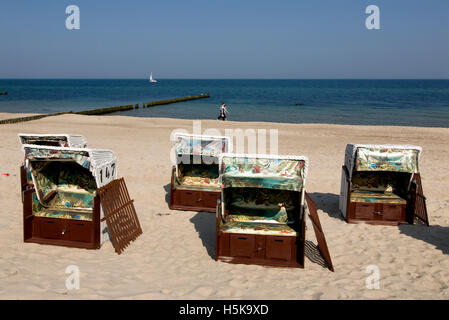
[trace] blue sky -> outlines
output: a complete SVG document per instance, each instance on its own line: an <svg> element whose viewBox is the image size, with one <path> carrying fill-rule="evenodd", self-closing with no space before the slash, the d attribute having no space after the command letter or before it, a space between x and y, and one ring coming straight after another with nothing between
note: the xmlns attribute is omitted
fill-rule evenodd
<svg viewBox="0 0 449 320"><path fill-rule="evenodd" d="M0 12L0 78L146 78L152 71L155 78L395 78L449 78L449 1L445 0L340 0L267 1L261 0L213 0L107 1L91 0L49 1L2 0ZM380 8L380 30L367 30L365 26L365 7L373 4ZM80 8L81 30L66 30L66 7L72 3Z"/></svg>

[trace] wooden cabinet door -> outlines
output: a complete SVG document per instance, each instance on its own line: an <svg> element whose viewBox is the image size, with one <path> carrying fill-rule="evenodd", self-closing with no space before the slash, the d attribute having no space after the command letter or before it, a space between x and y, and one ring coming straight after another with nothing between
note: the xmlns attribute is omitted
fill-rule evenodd
<svg viewBox="0 0 449 320"><path fill-rule="evenodd" d="M192 191L182 190L180 196L180 204L187 206L197 206L200 201L200 192L198 191Z"/></svg>
<svg viewBox="0 0 449 320"><path fill-rule="evenodd" d="M202 206L207 207L215 208L217 204L217 200L219 199L220 195L220 193L218 192L211 192L205 191L203 192L202 193L202 197L203 203L202 201Z"/></svg>
<svg viewBox="0 0 449 320"><path fill-rule="evenodd" d="M51 239L61 239L62 237L63 225L61 219L42 218L39 222L40 226L40 235L42 238Z"/></svg>
<svg viewBox="0 0 449 320"><path fill-rule="evenodd" d="M266 239L266 258L272 260L290 261L292 258L292 237L272 236L268 236Z"/></svg>
<svg viewBox="0 0 449 320"><path fill-rule="evenodd" d="M383 207L383 219L385 220L398 221L403 221L406 217L402 217L403 209L403 205L399 204L384 204Z"/></svg>
<svg viewBox="0 0 449 320"><path fill-rule="evenodd" d="M92 222L88 221L70 221L70 225L69 229L70 235L70 240L74 241L87 242L93 242L93 235L94 235Z"/></svg>
<svg viewBox="0 0 449 320"><path fill-rule="evenodd" d="M371 220L374 218L375 204L373 203L361 203L357 202L355 206L355 219Z"/></svg>
<svg viewBox="0 0 449 320"><path fill-rule="evenodd" d="M255 253L255 235L250 235L230 234L230 256L235 257L250 258L254 257Z"/></svg>
<svg viewBox="0 0 449 320"><path fill-rule="evenodd" d="M356 219L367 220L383 220L383 204L381 203L356 203L355 210L355 217Z"/></svg>

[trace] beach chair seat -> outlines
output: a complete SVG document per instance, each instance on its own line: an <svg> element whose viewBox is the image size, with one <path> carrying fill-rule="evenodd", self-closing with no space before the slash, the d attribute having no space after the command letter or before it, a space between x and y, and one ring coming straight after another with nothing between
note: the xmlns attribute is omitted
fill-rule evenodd
<svg viewBox="0 0 449 320"><path fill-rule="evenodd" d="M377 192L365 191L353 191L350 195L350 202L357 202L376 203L380 203L401 204L406 204L407 200L394 193Z"/></svg>
<svg viewBox="0 0 449 320"><path fill-rule="evenodd" d="M220 225L220 231L227 233L241 233L266 235L289 236L296 236L299 234L293 228L286 224L276 223L278 224L270 223L265 223L246 221L234 221L230 220Z"/></svg>

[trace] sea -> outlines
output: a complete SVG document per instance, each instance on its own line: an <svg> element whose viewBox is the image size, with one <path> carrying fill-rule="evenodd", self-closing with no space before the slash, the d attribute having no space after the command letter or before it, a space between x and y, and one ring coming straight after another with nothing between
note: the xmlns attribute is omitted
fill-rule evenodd
<svg viewBox="0 0 449 320"><path fill-rule="evenodd" d="M156 83L149 83L148 79L73 79L15 80L2 79L0 83L0 92L8 91L8 95L0 95L0 112L19 113L53 113L67 111L77 111L131 104L139 104L140 109L112 114L139 117L160 117L190 119L218 119L220 104L225 103L228 107L228 120L237 121L262 121L288 123L310 123L436 127L449 127L449 80L255 80L247 79L225 80L203 79L199 80L161 79ZM201 94L210 93L209 98L147 108L142 109L142 103L160 100Z"/></svg>

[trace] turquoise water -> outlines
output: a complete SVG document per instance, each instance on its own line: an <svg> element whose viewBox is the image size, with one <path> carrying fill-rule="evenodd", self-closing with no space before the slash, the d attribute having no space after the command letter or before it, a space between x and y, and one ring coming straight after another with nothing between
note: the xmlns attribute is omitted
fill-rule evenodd
<svg viewBox="0 0 449 320"><path fill-rule="evenodd" d="M163 79L156 83L151 84L146 80L68 80L0 80L0 91L8 91L8 95L0 95L0 112L33 113L49 113L65 111L75 111L127 104L133 104L162 99L207 93L212 94L210 98L118 113L115 114L142 117L163 117L193 119L216 119L221 102L227 103L230 113L227 119L235 121L265 121L295 123L321 123L449 127L449 80L185 80Z"/></svg>

